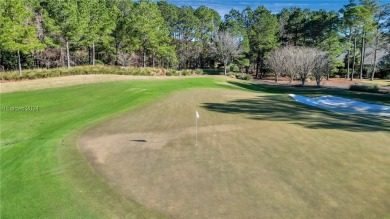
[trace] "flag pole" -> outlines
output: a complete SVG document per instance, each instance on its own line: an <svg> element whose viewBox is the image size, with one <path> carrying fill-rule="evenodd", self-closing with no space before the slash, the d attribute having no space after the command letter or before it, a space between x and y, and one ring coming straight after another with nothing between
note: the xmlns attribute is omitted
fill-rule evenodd
<svg viewBox="0 0 390 219"><path fill-rule="evenodd" d="M198 119L199 118L195 117L196 123L196 142L195 146L197 146L197 123Z"/></svg>
<svg viewBox="0 0 390 219"><path fill-rule="evenodd" d="M197 138L198 130L197 132L198 127L198 123L199 115L198 111L196 110L195 118L196 122L196 142L195 146L197 146Z"/></svg>

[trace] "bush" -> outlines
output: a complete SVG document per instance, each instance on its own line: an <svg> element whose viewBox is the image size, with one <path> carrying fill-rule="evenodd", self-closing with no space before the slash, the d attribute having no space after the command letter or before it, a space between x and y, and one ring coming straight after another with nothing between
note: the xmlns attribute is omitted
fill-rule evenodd
<svg viewBox="0 0 390 219"><path fill-rule="evenodd" d="M203 70L201 69L196 69L195 72L195 74L202 75L203 74Z"/></svg>
<svg viewBox="0 0 390 219"><path fill-rule="evenodd" d="M375 93L379 93L379 87L376 85L351 85L350 88L351 91L357 91L366 92Z"/></svg>
<svg viewBox="0 0 390 219"><path fill-rule="evenodd" d="M104 62L100 60L97 60L96 58L95 63L97 65L104 65Z"/></svg>
<svg viewBox="0 0 390 219"><path fill-rule="evenodd" d="M236 73L232 72L228 72L227 75L228 76L234 78L236 78Z"/></svg>
<svg viewBox="0 0 390 219"><path fill-rule="evenodd" d="M252 78L252 76L248 74L243 73L239 73L235 74L230 72L229 73L228 72L229 76L233 76L233 74L235 78L243 80L251 80Z"/></svg>
<svg viewBox="0 0 390 219"><path fill-rule="evenodd" d="M181 73L181 75L186 76L193 74L192 73L192 71L187 69L186 70L182 70Z"/></svg>
<svg viewBox="0 0 390 219"><path fill-rule="evenodd" d="M229 66L230 71L237 72L240 70L238 65L232 64Z"/></svg>

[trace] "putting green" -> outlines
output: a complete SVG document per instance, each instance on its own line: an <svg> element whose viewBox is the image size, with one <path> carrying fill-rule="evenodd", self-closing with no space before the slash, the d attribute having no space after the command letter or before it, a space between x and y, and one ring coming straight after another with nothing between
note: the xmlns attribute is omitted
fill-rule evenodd
<svg viewBox="0 0 390 219"><path fill-rule="evenodd" d="M376 130L365 126L348 122L359 117L345 117L346 121L339 120L338 115L296 104L285 95L270 95L239 91L215 89L191 89L171 95L167 98L99 125L89 130L80 137L79 146L93 167L107 179L108 183L128 197L148 207L178 218L256 218L260 217L317 218L331 217L336 218L353 217L384 216L389 209L388 197L389 193L388 178L390 136L378 126ZM195 146L195 108L200 112L198 146ZM301 116L301 120L296 120L296 116Z"/></svg>

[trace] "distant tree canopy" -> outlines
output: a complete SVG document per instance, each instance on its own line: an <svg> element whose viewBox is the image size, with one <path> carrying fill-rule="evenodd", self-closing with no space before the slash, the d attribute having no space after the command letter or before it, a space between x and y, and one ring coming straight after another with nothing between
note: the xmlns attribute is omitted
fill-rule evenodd
<svg viewBox="0 0 390 219"><path fill-rule="evenodd" d="M263 6L254 8L248 7L241 11L233 9L222 18L215 9L204 6L196 8L185 6L177 6L164 1L141 0L137 1L127 0L65 0L59 1L37 0L0 0L0 70L11 70L18 69L22 73L22 68L38 68L69 67L77 65L92 65L99 64L146 67L151 66L169 68L215 68L219 66L227 66L216 49L222 35L228 34L230 39L237 39L240 44L238 54L231 55L228 62L247 72L251 72L258 77L262 77L271 70L266 59L278 48L286 46L309 47L326 52L330 65L329 71L335 71L336 67L344 69L348 78L368 76L372 78L377 70L388 71L389 63L378 66L377 51L385 49L390 41L389 4L381 4L379 0L352 0L339 11L311 10L294 7L286 8L275 14ZM369 48L374 58L371 64L367 65L367 48ZM344 61L337 58L346 50L347 54Z"/></svg>

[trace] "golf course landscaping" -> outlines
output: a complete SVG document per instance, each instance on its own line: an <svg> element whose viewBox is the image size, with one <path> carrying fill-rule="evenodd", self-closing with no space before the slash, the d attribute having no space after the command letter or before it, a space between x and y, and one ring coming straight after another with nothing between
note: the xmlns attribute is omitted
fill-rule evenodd
<svg viewBox="0 0 390 219"><path fill-rule="evenodd" d="M7 93L1 93L1 186L0 218L359 218L390 218L390 118L369 115L349 115L336 113L300 104L288 96L292 93L309 96L334 95L371 103L390 105L390 95L362 93L338 89L298 88L259 84L220 77L203 76L190 78L143 79L134 80L129 78L107 82L74 85L70 83L56 88L47 85L44 78L42 88L38 89L35 81L33 90L13 88ZM198 130L198 143L195 147L195 110L199 111ZM78 76L63 77L65 81Z"/></svg>

